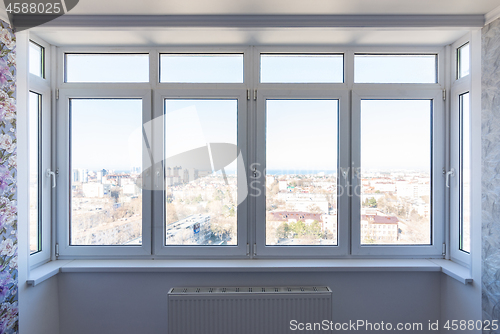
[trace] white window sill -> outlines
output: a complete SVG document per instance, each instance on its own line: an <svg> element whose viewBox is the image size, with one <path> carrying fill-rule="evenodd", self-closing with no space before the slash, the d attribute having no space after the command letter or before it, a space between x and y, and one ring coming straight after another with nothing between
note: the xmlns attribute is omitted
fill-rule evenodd
<svg viewBox="0 0 500 334"><path fill-rule="evenodd" d="M465 284L472 283L472 277L469 269L448 260L434 259L340 259L326 260L322 259L316 260L311 259L297 260L286 259L258 260L251 260L246 259L242 260L64 260L52 261L31 271L27 281L28 285L35 286L59 273L100 272L414 272L441 272Z"/></svg>

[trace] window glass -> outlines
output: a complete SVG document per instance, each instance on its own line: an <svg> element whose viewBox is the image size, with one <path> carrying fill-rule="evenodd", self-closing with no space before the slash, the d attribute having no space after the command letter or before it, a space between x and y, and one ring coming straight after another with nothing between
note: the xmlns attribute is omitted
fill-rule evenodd
<svg viewBox="0 0 500 334"><path fill-rule="evenodd" d="M461 137L459 141L461 146L460 151L461 174L460 207L461 212L460 227L460 250L467 252L470 252L470 181L470 139L470 100L469 93L466 93L459 96L460 104Z"/></svg>
<svg viewBox="0 0 500 334"><path fill-rule="evenodd" d="M262 83L343 83L344 74L343 55L339 54L322 55L300 54L261 54L261 66L260 79Z"/></svg>
<svg viewBox="0 0 500 334"><path fill-rule="evenodd" d="M141 188L142 150L142 101L138 99L70 99L71 149L71 224L70 233L72 245L138 245L142 243L142 192Z"/></svg>
<svg viewBox="0 0 500 334"><path fill-rule="evenodd" d="M354 61L355 68L354 83L437 83L437 55L393 55L371 54L356 54Z"/></svg>
<svg viewBox="0 0 500 334"><path fill-rule="evenodd" d="M311 245L337 245L337 162L338 140L338 100L267 100L266 105L267 122L266 141L266 244L284 246Z"/></svg>
<svg viewBox="0 0 500 334"><path fill-rule="evenodd" d="M66 54L66 63L65 82L78 82L83 83L87 82L104 83L116 83L149 82L149 54Z"/></svg>
<svg viewBox="0 0 500 334"><path fill-rule="evenodd" d="M238 181L237 168L238 150L237 145L238 105L237 100L182 100L166 99L164 104L165 116L165 150L166 162L165 167L166 203L166 245L237 245L237 218L238 198L237 189Z"/></svg>
<svg viewBox="0 0 500 334"><path fill-rule="evenodd" d="M44 55L45 51L44 48L37 44L31 41L30 40L29 47L29 71L30 73L38 76L43 78L44 76Z"/></svg>
<svg viewBox="0 0 500 334"><path fill-rule="evenodd" d="M162 54L160 57L160 82L165 83L243 83L243 77L244 67L242 54Z"/></svg>
<svg viewBox="0 0 500 334"><path fill-rule="evenodd" d="M458 79L464 77L468 75L470 70L470 48L469 43L468 43L458 48L457 53L457 63L458 67L457 72L457 77Z"/></svg>
<svg viewBox="0 0 500 334"><path fill-rule="evenodd" d="M431 244L431 126L432 100L361 100L361 197L361 244Z"/></svg>
<svg viewBox="0 0 500 334"><path fill-rule="evenodd" d="M39 177L40 173L40 158L41 154L40 137L40 126L41 104L41 95L33 92L29 92L29 176L29 183L30 187L29 198L30 216L29 220L30 242L30 255L41 251L41 206L40 181Z"/></svg>

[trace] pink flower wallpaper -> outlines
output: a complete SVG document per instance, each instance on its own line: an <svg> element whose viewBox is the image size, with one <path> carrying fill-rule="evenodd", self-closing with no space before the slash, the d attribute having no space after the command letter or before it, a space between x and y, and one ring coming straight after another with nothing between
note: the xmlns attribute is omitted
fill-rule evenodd
<svg viewBox="0 0 500 334"><path fill-rule="evenodd" d="M7 23L0 21L0 263L1 267L0 274L0 334L12 334L18 332L18 301L17 290L18 282L17 251L18 247L17 234L17 219L16 172L17 168L16 149L16 126L15 79L15 51L15 35Z"/></svg>

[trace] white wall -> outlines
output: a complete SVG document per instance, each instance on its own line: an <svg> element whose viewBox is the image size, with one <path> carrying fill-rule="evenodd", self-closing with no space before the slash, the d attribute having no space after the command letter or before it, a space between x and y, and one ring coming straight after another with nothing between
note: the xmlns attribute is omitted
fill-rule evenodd
<svg viewBox="0 0 500 334"><path fill-rule="evenodd" d="M333 291L333 322L346 322L359 319L374 322L422 322L426 327L429 320L435 321L440 318L440 299L441 273L402 272L378 272L362 273L355 273L112 273L65 273L59 275L60 334L153 334L166 333L167 323L167 293L170 288L176 286L224 286L323 285L330 286ZM419 331L424 334L429 331Z"/></svg>
<svg viewBox="0 0 500 334"><path fill-rule="evenodd" d="M59 334L59 312L58 275L43 282L35 287L30 287L25 284L18 289L23 290L21 302L22 306L20 310L20 319L19 334Z"/></svg>

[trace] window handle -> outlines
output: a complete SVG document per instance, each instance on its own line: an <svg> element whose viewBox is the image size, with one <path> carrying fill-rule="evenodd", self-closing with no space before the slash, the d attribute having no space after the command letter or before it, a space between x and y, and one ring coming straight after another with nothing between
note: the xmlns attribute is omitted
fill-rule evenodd
<svg viewBox="0 0 500 334"><path fill-rule="evenodd" d="M451 170L446 173L446 187L449 188L450 188L450 177L453 176L454 178L455 174L455 171L453 167Z"/></svg>
<svg viewBox="0 0 500 334"><path fill-rule="evenodd" d="M52 177L52 188L55 188L56 186L56 173L52 171L49 169L47 169L46 172L46 176L50 178Z"/></svg>
<svg viewBox="0 0 500 334"><path fill-rule="evenodd" d="M156 174L156 178L155 185L157 189L159 186L159 182L160 172L161 171L157 170Z"/></svg>

